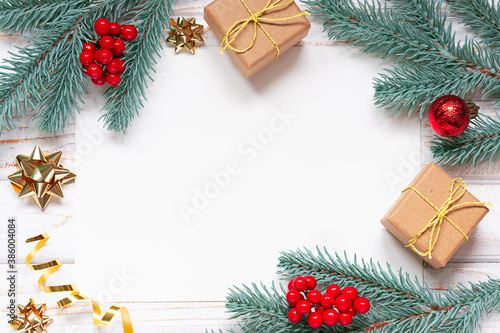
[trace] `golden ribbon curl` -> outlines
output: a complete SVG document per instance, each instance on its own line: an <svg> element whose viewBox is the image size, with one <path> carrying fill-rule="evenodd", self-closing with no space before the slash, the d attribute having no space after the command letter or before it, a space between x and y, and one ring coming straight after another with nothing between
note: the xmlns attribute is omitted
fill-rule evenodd
<svg viewBox="0 0 500 333"><path fill-rule="evenodd" d="M293 4L295 0L292 0L284 4L280 4L281 0L277 0L271 4L272 0L268 0L267 4L261 11L253 13L245 2L244 0L240 0L250 15L249 18L236 21L230 29L226 33L221 42L221 48L220 53L224 54L225 50L228 48L238 53L243 53L249 50L255 43L256 38L257 26L261 28L261 29L275 46L277 51L275 60L279 58L280 50L278 45L262 25L261 22L278 22L293 19L305 15L309 16L311 14L306 11L289 17L279 18L271 19L273 18L266 18L260 17L268 11L275 9L289 6ZM249 45L243 49L236 49L231 45L243 29L253 20L253 38Z"/></svg>
<svg viewBox="0 0 500 333"><path fill-rule="evenodd" d="M492 203L486 202L467 202L451 206L456 202L462 198L466 191L465 186L466 188L465 182L460 178L454 178L452 182L449 193L449 196L440 208L438 208L420 192L415 187L411 186L406 187L402 192L404 192L409 189L413 190L417 194L436 210L435 214L423 229L413 237L409 241L405 247L410 247L422 257L429 256L429 259L432 259L432 252L438 240L441 227L443 220L445 219L463 235L466 241L468 240L468 236L452 221L447 216L450 212L464 207L479 206L487 205L492 206ZM418 250L414 245L417 241L427 229L431 229L429 241L428 251L424 252ZM463 191L454 199L452 198L461 187ZM459 185L455 188L455 184Z"/></svg>
<svg viewBox="0 0 500 333"><path fill-rule="evenodd" d="M133 328L128 308L114 304L110 308L102 317L101 314L101 310L97 302L96 302L90 298L79 293L78 289L75 285L71 285L45 286L45 283L49 277L57 271L62 265L59 259L40 264L31 264L32 259L36 256L37 252L43 247L50 237L45 233L42 234L28 239L27 238L26 243L38 241L38 242L28 255L26 258L25 262L31 270L36 271L47 269L39 279L38 284L43 292L49 293L60 292L72 292L69 296L57 302L59 308L64 308L75 302L83 300L89 300L92 304L94 325L102 327L107 327L115 315L120 312L122 319L124 333L133 333Z"/></svg>

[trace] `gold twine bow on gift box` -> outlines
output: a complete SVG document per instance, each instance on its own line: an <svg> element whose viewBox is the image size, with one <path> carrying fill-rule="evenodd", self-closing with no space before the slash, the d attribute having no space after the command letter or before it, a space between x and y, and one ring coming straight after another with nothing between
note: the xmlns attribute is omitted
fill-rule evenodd
<svg viewBox="0 0 500 333"><path fill-rule="evenodd" d="M117 313L120 311L124 333L133 333L133 328L128 308L114 304L110 308L104 315L101 315L101 310L97 302L96 302L90 298L79 293L78 288L74 285L45 286L45 283L49 277L57 271L63 264L58 260L59 259L40 264L31 264L31 262L39 250L43 247L50 237L45 233L28 239L27 238L26 243L38 241L38 242L28 255L26 258L25 262L31 270L36 271L47 269L39 279L38 284L42 291L47 293L64 292L72 292L69 296L57 302L59 308L64 308L77 301L86 300L91 302L92 306L94 325L102 327L106 327Z"/></svg>
<svg viewBox="0 0 500 333"><path fill-rule="evenodd" d="M272 0L268 0L268 1L264 8L260 11L253 13L245 2L244 0L240 0L250 15L250 17L235 22L231 28L226 33L221 42L222 49L220 51L222 55L227 48L228 48L238 53L243 53L249 50L255 43L257 31L257 26L260 28L274 45L277 49L275 60L278 59L280 52L279 46L272 37L262 25L261 22L278 22L292 19L306 15L310 15L310 13L306 11L289 17L279 18L266 18L261 16L271 10L290 6L295 2L292 0L284 4L280 4L282 0L277 0L271 3ZM253 38L249 45L243 49L239 49L235 48L231 45L241 32L250 22L253 22Z"/></svg>
<svg viewBox="0 0 500 333"><path fill-rule="evenodd" d="M422 230L409 240L408 244L404 247L410 247L422 257L429 256L429 259L432 259L432 252L438 240L441 227L444 219L445 219L457 230L464 236L466 242L468 239L468 235L461 230L453 221L448 218L448 214L453 211L464 207L481 206L487 205L492 206L492 204L488 202L467 202L458 204L453 206L453 204L462 198L466 191L465 186L466 188L465 182L460 178L454 178L452 182L449 193L449 196L439 209L435 205L413 186L409 186L402 191L403 192L410 189L416 193L437 211L435 214ZM425 232L430 229L430 235L428 249L426 252L419 251L415 246L415 244L422 235ZM453 198L456 193L462 187L462 192L455 198ZM456 183L459 186L455 187Z"/></svg>

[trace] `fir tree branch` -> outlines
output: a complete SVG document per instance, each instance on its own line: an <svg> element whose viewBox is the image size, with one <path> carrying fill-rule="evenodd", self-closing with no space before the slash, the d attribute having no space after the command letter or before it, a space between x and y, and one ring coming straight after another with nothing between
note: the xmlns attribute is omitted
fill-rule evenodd
<svg viewBox="0 0 500 333"><path fill-rule="evenodd" d="M434 158L438 160L438 163L449 166L466 164L467 165L472 164L474 167L478 163L488 159L490 163L496 160L500 153L500 122L488 116L479 115L476 119L472 120L470 125L462 135L448 138L435 136L430 148Z"/></svg>
<svg viewBox="0 0 500 333"><path fill-rule="evenodd" d="M18 31L23 34L26 31L51 29L50 22L58 22L65 19L67 15L71 15L71 12L76 9L80 9L89 5L91 0L76 0L72 1L60 0L4 0L0 2L0 30L6 31L7 30Z"/></svg>
<svg viewBox="0 0 500 333"><path fill-rule="evenodd" d="M427 7L409 14L411 8L419 2L415 1L403 7L388 8L377 2L369 3L365 1L356 4L351 0L313 0L308 2L311 12L317 15L324 23L324 28L330 39L346 39L348 43L362 46L362 52L373 53L385 60L392 55L397 56L396 63L410 66L418 74L420 69L426 67L430 70L438 70L442 72L446 70L469 71L480 73L485 83L494 79L496 88L500 85L499 61L497 55L487 49L481 49L475 40L466 40L463 44L455 41L451 26L438 28L443 16L438 15L437 1L431 0ZM394 111L396 115L404 111L396 105L404 105L406 99L412 99L412 95L401 95L401 99L396 101ZM440 31L443 35L440 40L449 42L445 46L438 44L436 36ZM429 16L433 18L433 23L426 24L424 14L429 10ZM413 109L406 109L410 115ZM498 89L490 86L491 91ZM421 108L421 117L424 108Z"/></svg>
<svg viewBox="0 0 500 333"><path fill-rule="evenodd" d="M172 12L172 2L168 0L150 0L145 3L143 7L134 12L135 19L140 21L138 26L139 36L131 43L124 60L126 64L127 68L122 77L120 85L116 87L109 88L104 95L108 100L103 109L106 112L101 117L104 121L107 128L117 132L124 131L138 113L139 109L143 107L143 102L146 98L145 93L147 86L148 79L152 80L150 75L150 71L154 71L154 66L156 63L155 56L160 57L159 51L163 48L162 44L165 40L165 36L163 32L169 25L170 16Z"/></svg>
<svg viewBox="0 0 500 333"><path fill-rule="evenodd" d="M487 0L447 0L453 11L462 21L467 26L480 38L483 45L492 48L498 48L500 45L500 8L491 4L491 2Z"/></svg>

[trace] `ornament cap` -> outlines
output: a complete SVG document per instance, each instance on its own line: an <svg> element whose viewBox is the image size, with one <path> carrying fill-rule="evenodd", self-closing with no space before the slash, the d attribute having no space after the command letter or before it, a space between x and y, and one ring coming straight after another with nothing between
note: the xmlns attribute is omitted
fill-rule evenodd
<svg viewBox="0 0 500 333"><path fill-rule="evenodd" d="M473 102L467 102L467 106L469 107L470 113L470 118L473 119L477 117L478 116L478 112L480 108L478 105Z"/></svg>

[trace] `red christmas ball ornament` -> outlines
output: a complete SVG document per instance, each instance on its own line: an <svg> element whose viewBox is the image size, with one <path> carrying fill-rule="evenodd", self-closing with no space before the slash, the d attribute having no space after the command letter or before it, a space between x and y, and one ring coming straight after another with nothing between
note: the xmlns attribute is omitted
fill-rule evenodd
<svg viewBox="0 0 500 333"><path fill-rule="evenodd" d="M310 327L314 328L318 328L323 324L323 320L321 315L319 313L313 312L314 313L310 313L307 317L307 322Z"/></svg>
<svg viewBox="0 0 500 333"><path fill-rule="evenodd" d="M110 29L109 34L112 36L118 36L120 34L121 30L121 25L116 22L112 22L111 24L110 22Z"/></svg>
<svg viewBox="0 0 500 333"><path fill-rule="evenodd" d="M91 79L91 80L95 85L100 86L106 83L106 75L104 74L102 74L99 78L95 79Z"/></svg>
<svg viewBox="0 0 500 333"><path fill-rule="evenodd" d="M317 284L317 280L312 276L308 275L303 277L306 279L308 290L312 290L316 288Z"/></svg>
<svg viewBox="0 0 500 333"><path fill-rule="evenodd" d="M435 100L432 104L429 110L429 118L430 124L435 133L441 136L448 137L456 136L462 134L466 129L470 122L471 116L471 106L473 112L477 112L477 107L472 103L469 105L460 97L452 95L446 95Z"/></svg>
<svg viewBox="0 0 500 333"><path fill-rule="evenodd" d="M80 55L80 61L83 66L88 66L94 63L95 58L93 53L89 51L83 51Z"/></svg>
<svg viewBox="0 0 500 333"><path fill-rule="evenodd" d="M120 74L113 74L110 73L106 74L106 80L108 84L112 86L116 86L120 83L121 79Z"/></svg>
<svg viewBox="0 0 500 333"><path fill-rule="evenodd" d="M95 26L94 27L97 34L97 35L102 36L108 35L110 31L110 24L108 20L104 18L100 18L95 22Z"/></svg>
<svg viewBox="0 0 500 333"><path fill-rule="evenodd" d="M304 277L298 276L300 277L295 278L294 283L294 289L298 290L300 292L307 290L307 286L308 287L306 279Z"/></svg>
<svg viewBox="0 0 500 333"><path fill-rule="evenodd" d="M348 286L350 287L345 287L341 292L341 294L347 296L353 301L358 297L358 292L356 288L352 287Z"/></svg>
<svg viewBox="0 0 500 333"><path fill-rule="evenodd" d="M297 312L297 309L293 308L289 310L288 314L288 318L290 322L295 323L299 323L302 319L302 315Z"/></svg>
<svg viewBox="0 0 500 333"><path fill-rule="evenodd" d="M307 293L307 300L311 302L313 304L319 304L322 297L322 296L321 292L315 289L312 290Z"/></svg>
<svg viewBox="0 0 500 333"><path fill-rule="evenodd" d="M356 298L353 303L354 309L359 313L363 313L361 314L367 313L370 309L370 303L367 298L361 297Z"/></svg>
<svg viewBox="0 0 500 333"><path fill-rule="evenodd" d="M122 55L125 50L125 45L123 41L119 39L115 39L113 42L113 44L111 50L114 56L118 56Z"/></svg>
<svg viewBox="0 0 500 333"><path fill-rule="evenodd" d="M126 41L130 41L134 40L137 36L138 33L136 28L132 25L123 25L121 28L121 38L125 40Z"/></svg>
<svg viewBox="0 0 500 333"><path fill-rule="evenodd" d="M351 300L348 296L342 295L340 295L340 296L336 298L334 303L336 308L339 312L348 312L352 305L352 301Z"/></svg>
<svg viewBox="0 0 500 333"><path fill-rule="evenodd" d="M96 45L93 43L91 42L87 42L83 44L82 51L88 51L94 53L95 53L96 49Z"/></svg>
<svg viewBox="0 0 500 333"><path fill-rule="evenodd" d="M114 44L114 38L108 35L106 36L104 36L100 39L99 44L102 50L103 49L107 49L111 50L113 48Z"/></svg>
<svg viewBox="0 0 500 333"><path fill-rule="evenodd" d="M348 313L340 313L339 316L339 323L344 326L350 325L351 324L353 319L351 314L347 312Z"/></svg>
<svg viewBox="0 0 500 333"><path fill-rule="evenodd" d="M326 325L331 326L333 326L337 324L339 319L339 314L336 310L332 309L328 309L323 312L323 321Z"/></svg>
<svg viewBox="0 0 500 333"><path fill-rule="evenodd" d="M90 64L87 68L87 76L88 74L91 79L96 79L96 80L102 76L103 75L103 71L101 66L97 64L93 63L94 64Z"/></svg>

